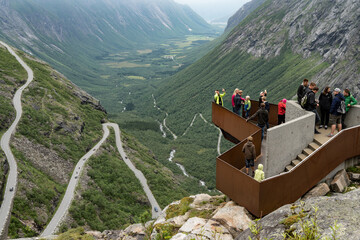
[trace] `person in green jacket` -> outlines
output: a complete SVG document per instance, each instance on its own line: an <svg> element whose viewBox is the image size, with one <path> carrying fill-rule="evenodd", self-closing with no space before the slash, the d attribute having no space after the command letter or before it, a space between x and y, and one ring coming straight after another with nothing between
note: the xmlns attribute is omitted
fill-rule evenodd
<svg viewBox="0 0 360 240"><path fill-rule="evenodd" d="M342 115L342 127L343 129L347 127L346 126L344 122L346 117L347 112L349 111L350 107L357 104L357 100L352 96L349 89L345 89L343 92L343 94L345 98L345 102L346 110L345 114Z"/></svg>
<svg viewBox="0 0 360 240"><path fill-rule="evenodd" d="M263 166L264 165L260 164L259 163L258 168L255 172L255 174L254 179L258 181L259 182L260 182L265 179L265 175L263 170Z"/></svg>
<svg viewBox="0 0 360 240"><path fill-rule="evenodd" d="M215 90L214 100L216 104L223 106L223 97L224 97L226 93L225 89L222 89L222 92L224 93L220 94L219 90Z"/></svg>

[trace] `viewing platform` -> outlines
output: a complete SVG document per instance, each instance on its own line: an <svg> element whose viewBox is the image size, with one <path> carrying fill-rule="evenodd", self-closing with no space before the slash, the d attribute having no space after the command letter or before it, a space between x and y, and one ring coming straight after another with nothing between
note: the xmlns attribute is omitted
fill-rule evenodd
<svg viewBox="0 0 360 240"><path fill-rule="evenodd" d="M360 156L360 106L353 106L349 111L345 122L348 127L330 138L326 136L328 130L321 130L322 134L314 135L315 121L314 113L304 110L295 101L287 101L286 123L277 126L277 105L270 103L269 122L272 127L267 130L266 139L261 143L261 128L223 107L212 102L212 122L221 129L225 138L236 145L216 158L216 188L257 217L262 217L270 213L283 205L295 202L319 182L335 175L337 171L359 163L360 159L355 157ZM248 136L253 136L257 157L257 162L264 164L265 180L260 183L244 172L245 161L242 149ZM251 116L258 110L258 101L252 101Z"/></svg>

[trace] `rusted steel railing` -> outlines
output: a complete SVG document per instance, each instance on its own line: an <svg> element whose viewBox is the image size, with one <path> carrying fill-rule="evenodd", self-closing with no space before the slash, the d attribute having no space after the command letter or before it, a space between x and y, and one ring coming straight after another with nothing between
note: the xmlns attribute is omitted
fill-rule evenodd
<svg viewBox="0 0 360 240"><path fill-rule="evenodd" d="M274 126L277 125L278 121L278 105L274 104L269 104L270 109L269 112L269 124ZM250 115L252 115L256 113L256 112L259 108L259 102L254 100L251 100L251 106L252 106L250 110ZM256 118L253 120L257 120Z"/></svg>
<svg viewBox="0 0 360 240"><path fill-rule="evenodd" d="M212 115L214 124L239 140L238 144L223 154L217 157L216 166L216 188L225 194L240 205L244 206L249 211L257 217L261 217L286 204L293 203L325 177L334 169L339 165L346 160L360 155L360 126L347 129L342 131L314 152L304 160L291 171L265 180L260 183L247 175L241 170L244 166L244 159L242 151L242 147L246 141L246 133L253 136L258 156L261 152L258 141L261 141L261 133L259 129L253 128L254 125L245 121L231 112L220 106L213 103L212 109L213 111ZM245 133L240 133L243 129ZM239 123L232 122L237 120Z"/></svg>

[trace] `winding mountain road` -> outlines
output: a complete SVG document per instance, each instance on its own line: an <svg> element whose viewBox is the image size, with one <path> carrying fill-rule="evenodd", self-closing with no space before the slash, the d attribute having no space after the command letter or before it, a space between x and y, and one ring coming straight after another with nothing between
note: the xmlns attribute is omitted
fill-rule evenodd
<svg viewBox="0 0 360 240"><path fill-rule="evenodd" d="M73 172L65 194L55 214L41 236L48 236L53 235L67 213L73 199L75 190L78 182L80 174L86 162L99 148L105 141L109 135L109 127L114 128L117 148L124 161L133 172L140 182L152 207L152 217L155 218L161 214L161 209L147 184L147 180L141 171L138 170L128 158L122 146L120 135L120 130L118 125L113 123L106 123L102 125L104 133L102 139L88 152L79 160ZM8 130L4 134L1 139L1 147L3 150L9 163L10 168L7 180L3 203L2 204L0 210L0 236L2 236L11 213L13 200L16 192L17 182L17 163L11 151L9 142L12 135L15 131L17 125L22 115L21 98L23 90L30 84L34 77L33 71L31 69L8 45L0 41L0 44L6 47L7 49L17 60L24 68L27 72L28 76L27 82L16 91L13 99L13 103L16 113L16 118Z"/></svg>
<svg viewBox="0 0 360 240"><path fill-rule="evenodd" d="M11 151L9 143L12 135L15 131L17 125L22 115L21 97L23 91L32 81L34 76L33 72L27 64L6 44L0 41L0 44L6 47L8 51L12 54L27 72L28 76L26 83L17 90L15 94L13 99L13 103L16 113L16 117L14 121L8 130L4 134L1 139L1 147L5 154L9 164L10 168L6 184L6 187L4 195L4 199L0 208L0 236L2 236L11 213L12 205L14 197L16 192L17 182L17 164L13 155ZM12 189L12 191L9 190Z"/></svg>
<svg viewBox="0 0 360 240"><path fill-rule="evenodd" d="M102 139L88 152L79 160L76 166L72 175L65 194L56 212L48 225L40 236L40 237L44 237L53 235L57 230L64 218L67 214L73 200L76 187L78 183L81 172L87 161L96 152L109 136L109 127L112 127L115 131L116 145L119 152L122 158L129 168L133 171L135 175L139 180L148 199L151 205L152 209L152 218L156 218L161 214L161 209L147 184L147 181L145 177L142 172L138 170L128 158L123 148L120 135L121 133L118 125L114 123L103 123L103 129L104 133ZM154 211L156 207L157 211Z"/></svg>

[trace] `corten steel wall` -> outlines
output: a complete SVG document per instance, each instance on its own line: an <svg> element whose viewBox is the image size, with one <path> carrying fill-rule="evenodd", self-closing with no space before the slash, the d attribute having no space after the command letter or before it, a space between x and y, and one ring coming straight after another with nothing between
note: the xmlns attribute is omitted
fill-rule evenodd
<svg viewBox="0 0 360 240"><path fill-rule="evenodd" d="M260 128L256 126L257 125L251 123L247 123L245 119L232 112L221 106L214 103L212 103L212 115L213 123L217 126L221 126L221 129L230 134L234 137L240 141L244 140L245 139L252 134L260 129Z"/></svg>
<svg viewBox="0 0 360 240"><path fill-rule="evenodd" d="M301 153L303 149L304 149L313 141L314 135L314 129L315 125L314 118L314 113L310 112L306 112L306 115L280 125L271 128L267 131L266 148L264 167L264 171L267 177L271 177L276 175L284 171L285 167L290 164L291 160L296 159L297 155Z"/></svg>
<svg viewBox="0 0 360 240"><path fill-rule="evenodd" d="M260 183L260 210L263 214L267 214L281 206L291 203L295 201L315 185L329 173L340 164L346 160L360 155L360 126L347 129L339 133L339 134L313 153L306 159L289 172L266 180Z"/></svg>
<svg viewBox="0 0 360 240"><path fill-rule="evenodd" d="M347 129L339 133L328 142L314 152L306 159L289 172L266 179L260 183L248 176L240 170L244 167L244 161L236 161L241 155L241 148L245 141L243 141L228 151L217 158L217 163L216 184L217 188L236 202L246 208L257 217L261 217L273 211L281 206L294 202L304 194L335 168L340 164L346 160L360 155L360 126ZM217 115L218 111L221 107L213 106L213 121L218 123L220 128L226 127L220 124L226 121L218 121L218 117L223 118ZM258 139L261 131L253 132L254 139Z"/></svg>
<svg viewBox="0 0 360 240"><path fill-rule="evenodd" d="M278 121L278 105L274 104L269 104L270 108L269 113L269 124L273 125L277 125ZM250 116L256 113L256 112L259 108L259 102L254 100L251 100L251 103ZM255 120L257 120L256 117Z"/></svg>

